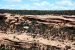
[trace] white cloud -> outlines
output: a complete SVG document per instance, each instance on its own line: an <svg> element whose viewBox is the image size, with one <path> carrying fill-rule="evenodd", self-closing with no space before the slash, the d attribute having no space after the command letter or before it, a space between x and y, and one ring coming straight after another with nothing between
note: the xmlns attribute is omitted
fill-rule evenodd
<svg viewBox="0 0 75 50"><path fill-rule="evenodd" d="M42 1L40 2L31 2L31 4L27 3L28 4L10 4L12 5L8 4L10 5L6 5L2 8L6 8L19 9L26 9L31 10L29 9L34 10L64 10L71 9L75 9L74 4L75 6L75 2L73 2L70 0L58 0L57 2L51 3L46 0L30 0L33 1ZM5 1L14 3L12 2L20 2L24 0L11 0L13 1L7 0L3 0ZM1 6L0 5L0 7L1 7Z"/></svg>
<svg viewBox="0 0 75 50"><path fill-rule="evenodd" d="M52 4L51 3L49 8L53 10L70 10L75 9L74 4L75 6L75 2L73 2L70 0L61 0L59 1Z"/></svg>
<svg viewBox="0 0 75 50"><path fill-rule="evenodd" d="M4 6L0 6L1 9L14 9L14 6L10 5L6 5Z"/></svg>
<svg viewBox="0 0 75 50"><path fill-rule="evenodd" d="M49 6L50 4L50 3L46 1L42 1L42 2L33 3L33 5L38 6L42 6L40 7L45 6Z"/></svg>
<svg viewBox="0 0 75 50"><path fill-rule="evenodd" d="M62 0L56 3L61 6L74 6L75 4L74 2L71 2L71 0Z"/></svg>
<svg viewBox="0 0 75 50"><path fill-rule="evenodd" d="M44 9L44 10L49 8L50 3L46 1L41 1L43 2L36 2L35 4L35 1L31 7L34 9L38 9L37 8L40 10Z"/></svg>

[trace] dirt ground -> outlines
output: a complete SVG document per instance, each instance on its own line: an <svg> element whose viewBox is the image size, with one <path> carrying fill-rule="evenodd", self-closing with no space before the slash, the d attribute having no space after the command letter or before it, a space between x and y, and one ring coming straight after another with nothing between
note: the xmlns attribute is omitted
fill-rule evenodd
<svg viewBox="0 0 75 50"><path fill-rule="evenodd" d="M17 34L8 34L0 33L0 41L2 41L5 39L8 39L12 41L20 42L24 42L33 43L34 41L34 40L38 43L43 43L41 44L54 46L61 48L65 48L65 46L70 46L71 47L70 50L75 50L75 42L73 41L74 42L66 40L63 42L61 42L57 40L48 40L41 37L39 37L33 38L33 37L28 35L25 33L19 35ZM3 42L1 42L1 43L2 43Z"/></svg>

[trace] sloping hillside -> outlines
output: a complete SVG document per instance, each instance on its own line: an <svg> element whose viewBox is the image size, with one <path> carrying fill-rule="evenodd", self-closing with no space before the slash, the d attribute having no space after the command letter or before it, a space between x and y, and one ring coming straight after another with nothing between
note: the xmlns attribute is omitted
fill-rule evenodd
<svg viewBox="0 0 75 50"><path fill-rule="evenodd" d="M16 15L5 13L7 14L0 14L0 24L1 22L0 27L0 36L1 46L2 50L3 48L5 49L10 48L8 49L14 48L11 50L15 49L14 50L19 48L22 49L28 49L28 50L32 48L32 50L44 50L42 49L47 50L57 50L55 49L60 50L66 50L70 49L73 50L71 49L75 50L74 46L75 48L75 18L74 16L64 15L57 16L51 15L22 15L14 14Z"/></svg>

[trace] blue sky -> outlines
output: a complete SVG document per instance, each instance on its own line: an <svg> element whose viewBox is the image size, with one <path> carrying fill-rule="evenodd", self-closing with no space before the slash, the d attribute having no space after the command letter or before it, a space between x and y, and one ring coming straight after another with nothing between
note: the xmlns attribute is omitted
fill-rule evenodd
<svg viewBox="0 0 75 50"><path fill-rule="evenodd" d="M0 0L0 9L15 9L28 10L75 10L75 0Z"/></svg>

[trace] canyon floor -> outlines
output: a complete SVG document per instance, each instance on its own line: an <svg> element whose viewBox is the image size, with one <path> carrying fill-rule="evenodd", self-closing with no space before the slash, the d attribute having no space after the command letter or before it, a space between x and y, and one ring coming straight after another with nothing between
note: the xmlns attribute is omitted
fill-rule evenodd
<svg viewBox="0 0 75 50"><path fill-rule="evenodd" d="M58 39L56 40L52 40L48 39L50 40L46 39L42 38L43 37L39 37L33 38L32 36L25 34L27 33L19 34L8 34L0 33L0 46L2 44L6 44L7 45L11 42L16 42L17 43L21 42L22 43L34 43L35 42L39 44L48 45L57 47L63 49L61 50L66 50L65 47L67 46L70 47L66 49L68 50L75 50L75 41L72 41L66 40L62 42L58 41ZM25 46L25 48L31 48L29 46ZM9 41L10 41L10 42L6 42ZM23 46L24 48L24 45ZM22 46L21 45L21 47L22 47Z"/></svg>

